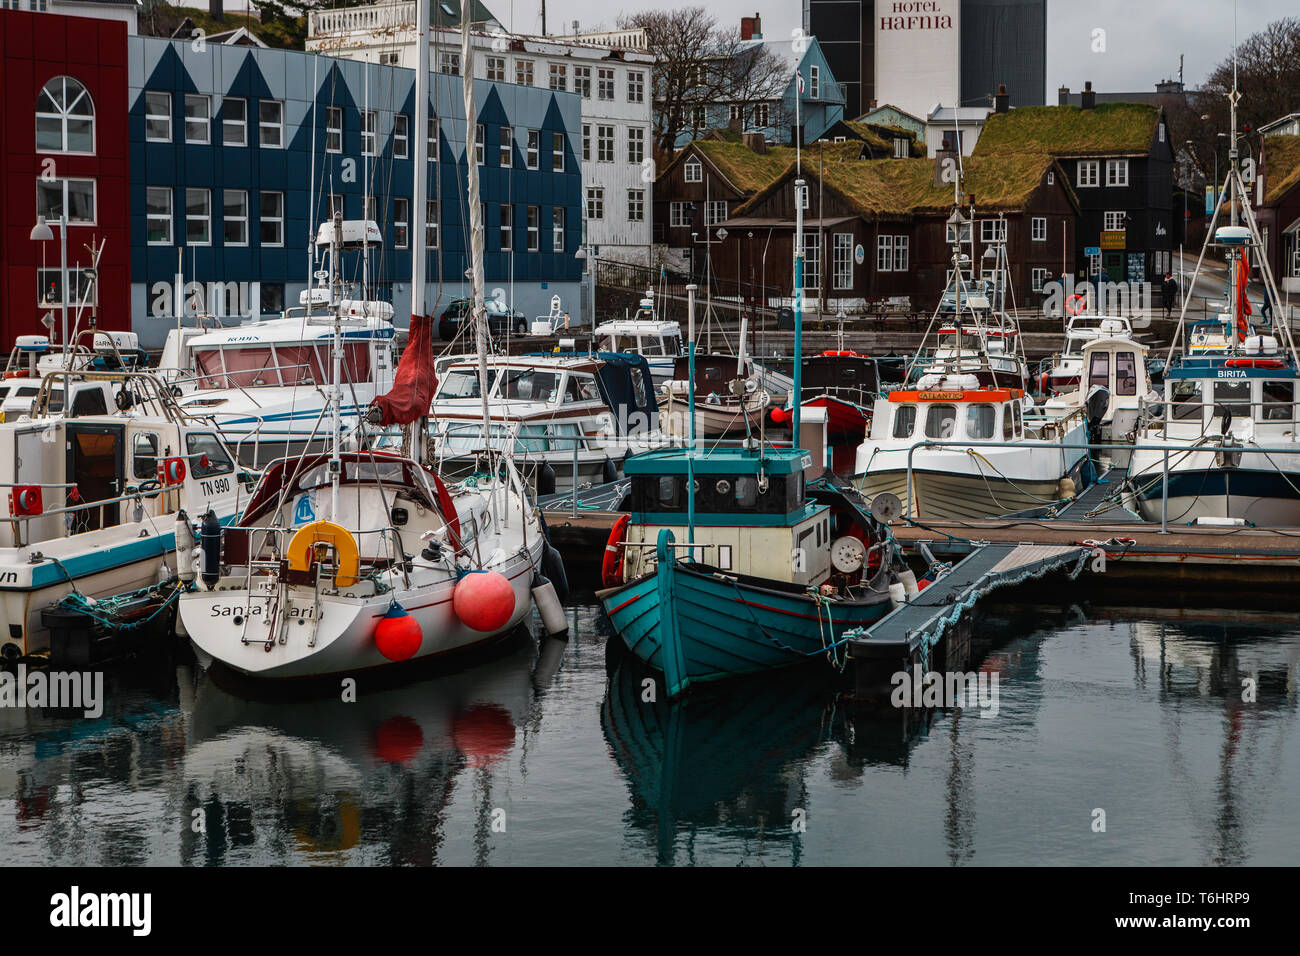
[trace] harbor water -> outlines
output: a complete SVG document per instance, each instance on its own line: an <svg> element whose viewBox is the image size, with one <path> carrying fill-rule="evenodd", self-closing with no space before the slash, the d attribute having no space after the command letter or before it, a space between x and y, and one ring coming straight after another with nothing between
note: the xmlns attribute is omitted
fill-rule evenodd
<svg viewBox="0 0 1300 956"><path fill-rule="evenodd" d="M1293 613L992 605L975 620L973 664L997 696L961 710L910 711L853 702L814 669L713 688L674 705L658 700L653 676L632 667L594 602L569 606L570 640L519 638L465 667L425 671L396 683L360 675L351 701L348 686L260 687L207 668L182 649L170 660L107 671L104 714L96 718L38 709L0 708L0 863L7 865L764 865L1115 865L1294 864L1300 855L1300 719L1297 715L1300 621Z"/></svg>

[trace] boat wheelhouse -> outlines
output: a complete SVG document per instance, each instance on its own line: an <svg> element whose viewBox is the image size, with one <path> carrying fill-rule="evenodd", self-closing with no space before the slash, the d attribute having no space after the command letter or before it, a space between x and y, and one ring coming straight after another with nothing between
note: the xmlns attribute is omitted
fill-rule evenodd
<svg viewBox="0 0 1300 956"><path fill-rule="evenodd" d="M1065 333L1065 347L1061 352L1051 358L1043 393L1064 394L1079 388L1085 367L1084 350L1087 345L1099 339L1114 338L1134 340L1131 320L1122 316L1106 316L1087 313L1081 313L1070 318Z"/></svg>
<svg viewBox="0 0 1300 956"><path fill-rule="evenodd" d="M770 403L770 394L761 388L751 364L734 356L718 355L695 355L695 437L702 438L740 437L758 430L761 416ZM674 437L689 438L691 433L689 405L690 358L684 356L676 359L671 379L659 390L659 411L663 430Z"/></svg>
<svg viewBox="0 0 1300 956"><path fill-rule="evenodd" d="M820 478L809 486L804 473L813 464L806 450L732 448L693 453L675 449L651 451L628 460L624 466L630 483L630 514L613 529L603 572L607 589L597 594L625 644L640 660L664 673L670 697L698 683L807 662L828 654L846 630L875 622L890 609L892 541L851 489Z"/></svg>

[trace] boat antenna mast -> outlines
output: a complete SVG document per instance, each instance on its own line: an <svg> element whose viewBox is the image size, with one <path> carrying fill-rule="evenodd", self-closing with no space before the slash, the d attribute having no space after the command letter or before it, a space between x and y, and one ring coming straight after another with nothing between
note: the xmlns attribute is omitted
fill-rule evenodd
<svg viewBox="0 0 1300 956"><path fill-rule="evenodd" d="M483 255L484 240L478 168L474 160L477 133L476 110L473 91L473 49L470 30L470 11L467 3L463 8L461 30L463 93L465 111L467 188L467 199L470 229L470 264L467 274L471 284L471 312L476 343L483 429L483 446L491 455L491 422L488 398L488 384L486 355L488 347L486 328L484 289L485 285Z"/></svg>

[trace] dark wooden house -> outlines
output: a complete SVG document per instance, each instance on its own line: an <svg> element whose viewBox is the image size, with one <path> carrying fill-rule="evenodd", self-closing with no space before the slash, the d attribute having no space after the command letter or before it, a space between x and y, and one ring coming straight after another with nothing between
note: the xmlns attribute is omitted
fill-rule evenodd
<svg viewBox="0 0 1300 956"><path fill-rule="evenodd" d="M1267 246L1267 256L1281 295L1293 302L1300 301L1300 135L1271 134L1261 138L1260 165L1262 203L1256 208L1260 227Z"/></svg>

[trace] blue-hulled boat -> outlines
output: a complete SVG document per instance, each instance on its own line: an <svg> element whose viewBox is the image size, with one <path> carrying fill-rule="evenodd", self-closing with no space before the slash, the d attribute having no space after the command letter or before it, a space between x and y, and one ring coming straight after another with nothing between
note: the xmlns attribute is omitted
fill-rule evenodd
<svg viewBox="0 0 1300 956"><path fill-rule="evenodd" d="M876 522L855 490L829 476L804 481L812 457L802 449L748 447L696 452L671 448L634 456L624 464L631 486L631 514L615 528L606 568L608 588L597 594L618 633L634 655L664 675L668 696L676 696L692 685L824 659L838 664L844 656L839 642L847 630L872 624L889 611L894 545L886 527ZM687 488L695 486L693 515Z"/></svg>

